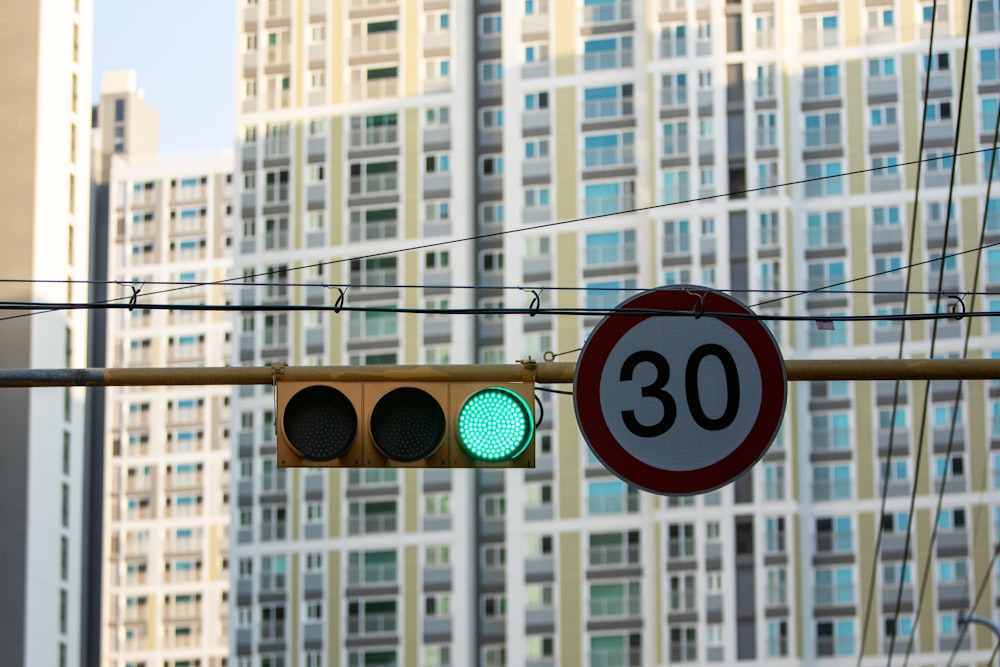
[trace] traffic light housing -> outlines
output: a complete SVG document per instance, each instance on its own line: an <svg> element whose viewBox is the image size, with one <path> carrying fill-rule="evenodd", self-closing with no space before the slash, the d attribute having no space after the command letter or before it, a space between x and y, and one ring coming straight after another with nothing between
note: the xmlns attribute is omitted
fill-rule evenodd
<svg viewBox="0 0 1000 667"><path fill-rule="evenodd" d="M276 380L277 463L279 467L337 467L534 468L534 382L408 381L331 381L317 382Z"/></svg>

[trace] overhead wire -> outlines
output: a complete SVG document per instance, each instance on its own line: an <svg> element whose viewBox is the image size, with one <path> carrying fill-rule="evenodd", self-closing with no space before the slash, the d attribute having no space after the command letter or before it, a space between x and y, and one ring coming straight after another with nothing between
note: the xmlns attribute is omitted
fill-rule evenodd
<svg viewBox="0 0 1000 667"><path fill-rule="evenodd" d="M0 310L20 310L49 308L53 310L159 310L215 312L331 312L390 313L414 315L565 315L589 317L607 316L680 317L708 317L721 320L751 320L763 322L884 322L931 321L956 318L955 314L938 312L864 315L793 315L777 313L751 313L674 311L652 308L613 307L609 308L541 308L537 307L519 308L494 307L486 308L419 308L388 306L368 306L277 304L211 304L189 303L145 303L134 306L128 303L50 303L15 301L0 301ZM1000 311L962 312L962 318L1000 318Z"/></svg>
<svg viewBox="0 0 1000 667"><path fill-rule="evenodd" d="M500 307L478 308L421 308L415 307L279 304L209 304L145 303L134 306L127 303L70 303L6 302L0 301L0 311L50 308L56 310L156 310L222 312L372 312L406 314L445 315L545 315L588 316L705 317L726 320L834 322L909 321L931 321L956 318L955 314L939 312L861 315L802 315L771 313L753 313L672 311L659 309L622 307L602 308L512 308ZM962 314L962 318L1000 318L1000 311L969 311Z"/></svg>
<svg viewBox="0 0 1000 667"><path fill-rule="evenodd" d="M985 249L1000 247L1000 241L986 242L984 236L980 241L979 245L925 260L910 262L905 265L809 289L715 288L730 294L774 294L785 295L780 298L759 303L750 307L757 307L792 297L815 293L834 291L838 294L867 295L935 296L941 294L935 290L891 290L833 289L843 286L886 275L904 272L908 269L980 252ZM395 284L377 283L332 283L272 281L265 282L253 281L230 284L241 287L291 288L360 289L423 289L482 290L483 286L446 283L422 284L399 283ZM187 281L158 281L144 280L139 285L119 280L45 279L28 279L6 278L0 280L0 284L86 284L117 285L137 289L148 285L176 287L183 289L191 289L221 285L221 282ZM536 284L490 286L491 290L524 292L536 289L546 291L621 292L637 293L652 288L642 287L599 286L561 286ZM178 290L161 290L143 294L136 291L137 297L147 297ZM130 295L107 300L116 301L131 299ZM975 294L989 295L993 293L985 290ZM969 295L975 292L961 291L961 295Z"/></svg>
<svg viewBox="0 0 1000 667"><path fill-rule="evenodd" d="M878 573L875 565L880 559L884 533L889 483L894 451L896 428L896 417L899 406L901 381L897 378L894 383L893 401L890 417L886 463L879 462L879 468L882 472L882 483L879 514L877 522L876 537L861 637L856 666L861 667L869 629ZM931 23L924 76L923 109L918 146L918 157L923 158L926 137L927 111L929 101L930 77L934 48L936 20L938 0L932 0ZM904 560L900 570L893 620L893 629L887 653L886 667L890 667L895 646L906 570L906 557L908 553L912 520L911 515L907 522L907 531L904 547ZM913 208L911 217L909 238L908 267L913 267L916 247L916 231L919 211L922 165L921 161L916 167ZM906 325L901 322L897 358L902 359L906 338ZM912 281L913 268L906 268L904 290L909 292ZM908 313L910 298L903 298L902 314Z"/></svg>
<svg viewBox="0 0 1000 667"><path fill-rule="evenodd" d="M930 572L930 564L939 526L938 522L944 503L945 486L951 469L951 463L955 442L955 434L961 407L963 383L960 379L957 383L948 436L948 443L938 492L936 512L930 540L927 547L927 554L920 581L920 586L914 618L914 626L918 622L923 605L924 597ZM989 204L996 164L996 150L1000 141L1000 114L998 112L993 131L993 151L990 156L990 163L986 181L986 200L979 232L979 238L985 238L989 212ZM972 5L970 4L966 21L965 47L963 51L962 72L955 135L955 146L957 146L962 114L962 103L965 90L965 80L968 63L969 39L972 23ZM968 358L972 327L967 325L961 357ZM948 239L948 222L951 217L951 188L949 188L948 211L942 243L942 249L946 246ZM980 271L982 266L982 251L976 257L975 267L973 271L973 285L978 284ZM911 634L902 665L907 666L914 644L914 638ZM972 295L972 307L975 308L975 296ZM988 530L976 532L988 535ZM953 164L952 185L954 184L954 166ZM956 644L956 651L962 640L960 639ZM930 381L926 392L930 394ZM996 549L994 549L994 561L996 557ZM987 572L992 571L992 565ZM933 326L937 328L936 321Z"/></svg>
<svg viewBox="0 0 1000 667"><path fill-rule="evenodd" d="M916 160L896 164L865 168L838 174L818 176L790 181L780 184L761 186L741 190L634 208L626 210L545 223L514 229L510 229L430 242L355 256L296 266L277 268L245 275L175 287L145 294L150 296L178 291L198 286L210 286L231 284L260 277L357 261L422 250L566 225L684 205L728 197L740 196L763 191L875 172L893 168L900 168L924 162L960 157L959 155L926 157L921 154ZM60 310L59 308L50 308L42 310L1 317L0 321L32 316ZM125 296L105 300L109 303L132 298ZM960 155L982 153L986 149L965 152Z"/></svg>
<svg viewBox="0 0 1000 667"><path fill-rule="evenodd" d="M918 625L922 610L933 559L933 551L936 544L948 473L954 442L962 394L962 383L958 381L950 422L944 469L941 476L935 514L923 564L913 622L914 626ZM958 147L965 104L966 79L968 70L972 19L975 3L969 2L965 30L962 64L959 83L959 93L952 150L953 154ZM941 257L947 250L952 217L955 184L959 160L952 160L944 224L941 244ZM917 460L922 459L927 416L932 389L932 381L925 382L921 419L921 432L917 445ZM933 321L928 356L934 358L939 328L939 321ZM910 633L903 661L903 667L908 667L915 643L915 633ZM919 462L915 471L910 513L912 518L919 477ZM942 258L938 267L938 290L943 287L946 263ZM940 311L942 298L938 294L934 310ZM962 357L967 356L968 348L967 343ZM927 70L931 69L932 63L928 61Z"/></svg>
<svg viewBox="0 0 1000 667"><path fill-rule="evenodd" d="M431 287L453 289L481 289L477 286L457 285L365 284L345 285L314 283L265 282L239 283L241 287L261 287L284 289L295 287L336 289L341 293L334 305L238 304L215 305L180 302L165 304L138 303L138 298L177 291L171 288L141 295L141 287L147 284L176 286L180 289L214 286L219 283L183 281L147 281L139 285L116 280L103 281L59 279L0 279L0 283L55 283L118 284L132 289L131 295L87 303L57 303L22 301L0 302L0 310L26 310L32 312L0 317L0 321L46 312L86 309L113 309L144 310L163 309L176 311L193 310L253 312L306 311L372 311L420 314L526 314L530 316L543 312L536 302L527 309L479 308L448 309L434 308L419 309L411 308L353 307L343 305L346 292L349 288L424 289ZM976 252L1000 245L1000 241L987 243L983 234L977 247L957 251L938 259L930 259L809 290L720 289L729 293L785 293L791 296L814 293L890 273L906 272L908 288L910 268ZM922 314L909 318L905 311L907 303L904 299L904 313L869 316L788 316L769 314L760 318L775 321L783 319L813 321L904 321L908 319L928 320L931 314ZM525 292L548 291L617 292L637 292L647 288L628 287L547 286L498 286L493 289ZM836 294L868 295L935 296L939 299L945 294L939 291L891 290L835 290ZM545 314L608 314L608 309L576 309L559 312L548 308ZM991 311L979 313L962 311L961 315L967 317L991 317L1000 315ZM949 298L957 299L973 294L991 293L962 291L961 295L948 293ZM903 353L901 339L899 358ZM763 303L771 303L782 299L774 299ZM952 317L940 313L938 317Z"/></svg>
<svg viewBox="0 0 1000 667"><path fill-rule="evenodd" d="M1000 544L994 543L991 550L992 554L990 561L983 572L973 600L969 607L970 612L974 611L979 605L993 576L997 561L1000 556ZM960 624L959 631L949 657L946 667L952 667L955 659L969 628L969 624ZM986 506L981 502L975 505L973 512L976 517L973 522L980 524L987 519ZM983 490L987 488L987 476L988 466L981 466L979 470L980 474L979 483L976 488ZM989 540L989 530L972 531L974 543L973 548L973 553L978 553L976 539L981 536ZM995 649L987 665L997 656ZM979 495L981 501L986 492L982 491Z"/></svg>

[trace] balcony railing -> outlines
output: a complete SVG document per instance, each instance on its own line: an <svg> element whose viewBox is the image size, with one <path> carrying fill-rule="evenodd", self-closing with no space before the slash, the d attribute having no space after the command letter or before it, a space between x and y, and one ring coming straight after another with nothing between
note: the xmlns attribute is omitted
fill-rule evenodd
<svg viewBox="0 0 1000 667"><path fill-rule="evenodd" d="M590 611L590 616L595 618L606 617L614 617L635 616L639 614L641 610L641 599L637 597L632 597L626 596L617 598L601 598L591 599L589 607Z"/></svg>
<svg viewBox="0 0 1000 667"><path fill-rule="evenodd" d="M395 633L397 628L397 614L393 612L365 614L363 618L353 617L348 617L348 635L382 635Z"/></svg>
<svg viewBox="0 0 1000 667"><path fill-rule="evenodd" d="M605 4L589 5L585 5L583 19L584 25L595 25L632 20L633 16L632 3L627 0L619 0L619 2Z"/></svg>
<svg viewBox="0 0 1000 667"><path fill-rule="evenodd" d="M397 528L397 517L393 514L376 514L363 517L350 517L349 522L349 530L351 534L385 533L390 532L395 532Z"/></svg>
<svg viewBox="0 0 1000 667"><path fill-rule="evenodd" d="M584 53L584 71L591 71L609 69L633 67L633 53L632 49L620 49L615 50Z"/></svg>
<svg viewBox="0 0 1000 667"><path fill-rule="evenodd" d="M590 547L589 552L589 566L595 568L614 567L626 564L635 564L639 563L640 555L638 547L632 546L627 547L622 545L607 545L609 546Z"/></svg>

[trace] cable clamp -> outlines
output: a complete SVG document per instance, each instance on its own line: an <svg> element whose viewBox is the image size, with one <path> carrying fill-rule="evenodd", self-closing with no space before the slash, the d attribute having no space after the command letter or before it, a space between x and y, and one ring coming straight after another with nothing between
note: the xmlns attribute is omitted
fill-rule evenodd
<svg viewBox="0 0 1000 667"><path fill-rule="evenodd" d="M271 369L272 385L275 385L280 377L284 375L284 372L287 367L288 366L286 362L275 362L271 364Z"/></svg>

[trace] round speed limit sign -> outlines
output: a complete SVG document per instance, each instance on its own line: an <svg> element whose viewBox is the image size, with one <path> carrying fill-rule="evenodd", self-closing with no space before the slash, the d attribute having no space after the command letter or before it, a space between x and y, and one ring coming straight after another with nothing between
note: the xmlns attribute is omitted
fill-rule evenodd
<svg viewBox="0 0 1000 667"><path fill-rule="evenodd" d="M628 299L596 326L580 354L574 381L575 408L581 432L597 458L624 481L651 492L672 495L686 495L710 491L731 482L751 467L766 451L780 428L786 402L787 380L781 352L770 332L743 303L723 293L702 287L686 286L650 290ZM691 313L683 315L656 315L656 311ZM619 311L650 311L630 314Z"/></svg>

